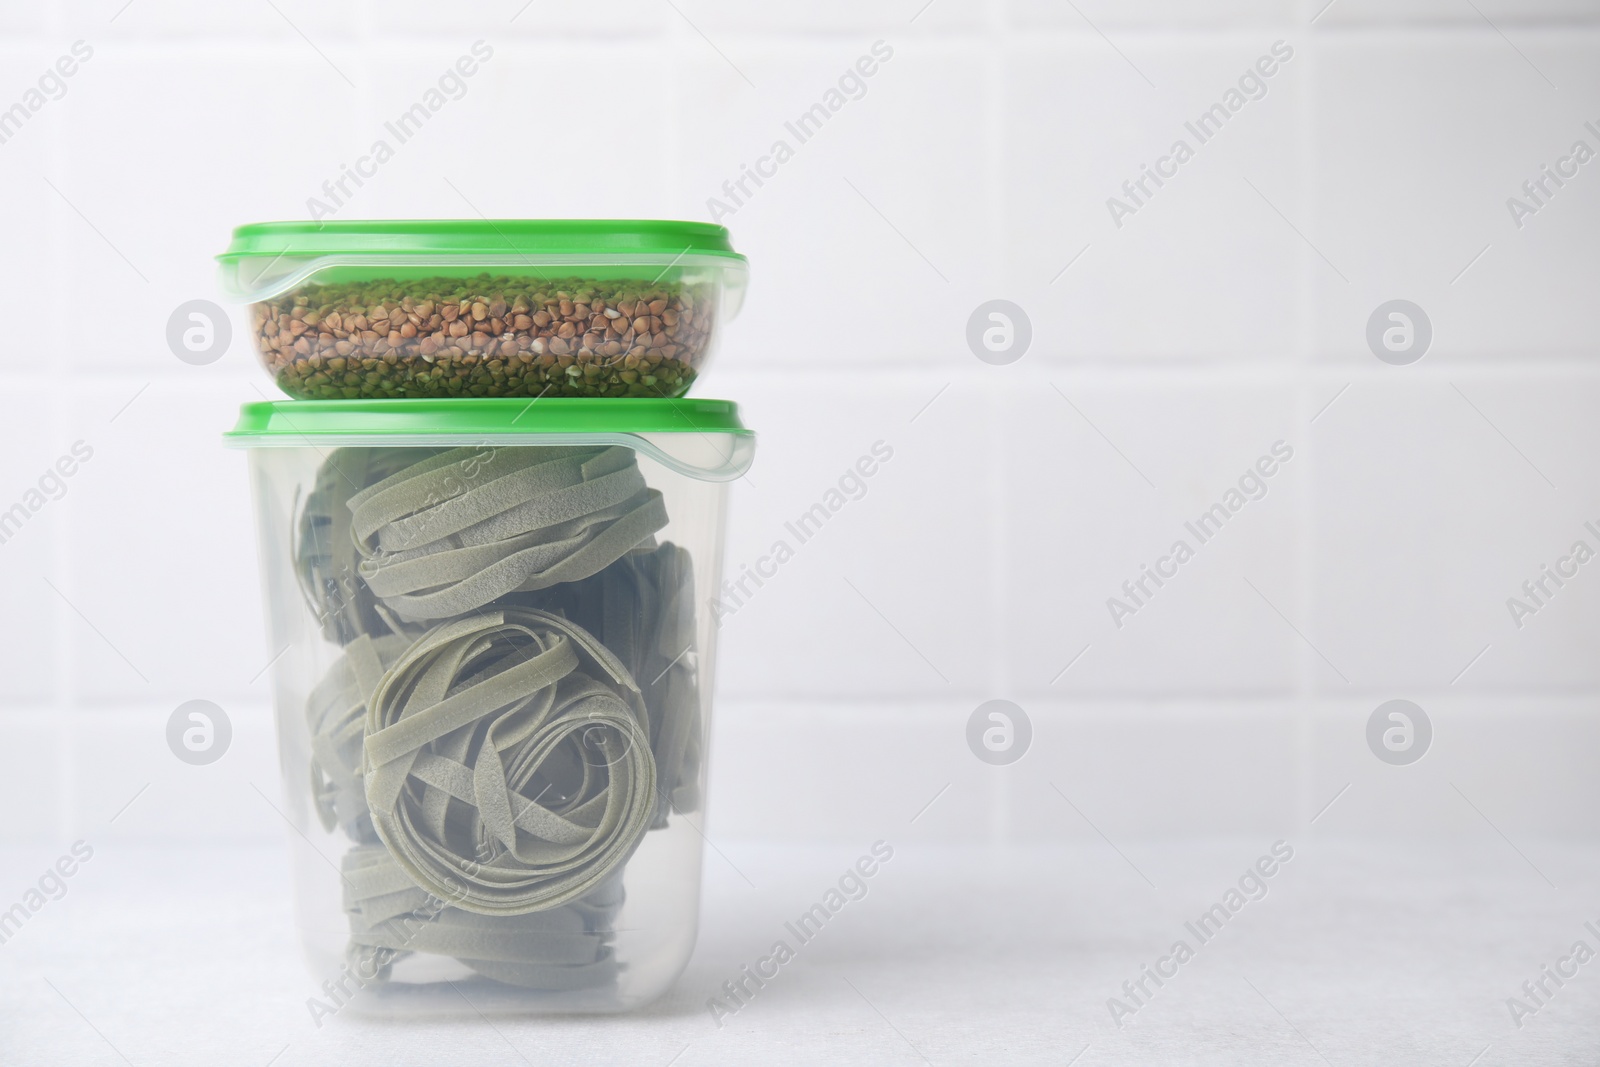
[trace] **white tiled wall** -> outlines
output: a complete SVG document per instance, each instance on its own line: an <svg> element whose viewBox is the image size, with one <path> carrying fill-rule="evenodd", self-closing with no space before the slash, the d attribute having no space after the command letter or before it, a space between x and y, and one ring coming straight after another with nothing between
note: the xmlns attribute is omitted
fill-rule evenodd
<svg viewBox="0 0 1600 1067"><path fill-rule="evenodd" d="M238 222L306 215L306 202L477 39L495 49L465 92L344 209L344 217L695 217L877 41L894 51L847 106L726 221L753 264L755 287L701 393L737 398L762 436L756 468L734 488L728 566L750 563L877 441L894 451L856 499L723 626L710 832L720 836L1123 837L1302 832L1570 834L1599 832L1600 562L1589 565L1519 629L1505 601L1600 519L1596 288L1600 161L1587 165L1519 230L1505 201L1600 122L1600 4L1592 0L1078 0L870 0L795 5L676 0L216 4L181 0L65 0L0 9L0 110L79 39L95 55L0 152L0 284L13 314L0 359L0 510L79 439L95 454L0 553L0 836L56 838L89 827L151 839L279 835L263 626L243 461L217 443L237 404L272 392L242 343L210 368L184 366L165 350L164 321L182 300L218 297L210 261ZM1278 441L1295 450L1266 488L1120 628L1106 605ZM1279 41L1294 49L1254 99L1119 228L1106 205ZM166 713L193 697L218 701L234 716L235 748L214 767L182 766L161 743ZM1403 695L1433 715L1436 747L1415 767L1388 767L1365 750L1364 721L1378 702ZM995 696L1018 701L1033 717L1033 750L1013 767L987 767L966 751L967 715ZM1433 318L1435 346L1420 364L1388 367L1365 348L1366 317L1392 298L1416 300ZM988 367L965 347L967 316L992 297L1024 306L1035 338L1021 363Z"/></svg>

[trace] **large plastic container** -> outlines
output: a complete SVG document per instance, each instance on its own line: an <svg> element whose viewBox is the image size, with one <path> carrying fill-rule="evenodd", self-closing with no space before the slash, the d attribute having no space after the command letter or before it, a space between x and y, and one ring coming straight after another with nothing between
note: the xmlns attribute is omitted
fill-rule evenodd
<svg viewBox="0 0 1600 1067"><path fill-rule="evenodd" d="M634 220L409 220L276 222L240 226L220 259L224 289L249 306L249 335L266 369L285 393L298 399L502 397L591 397L670 398L684 395L711 358L720 325L739 310L747 278L746 260L732 249L726 228L704 223Z"/></svg>
<svg viewBox="0 0 1600 1067"><path fill-rule="evenodd" d="M319 1005L385 1014L629 1010L661 994L687 963L696 936L715 627L708 606L720 581L726 483L748 468L755 444L731 403L708 400L400 400L247 404L228 442L248 449L270 621L273 684L301 940L322 990Z"/></svg>

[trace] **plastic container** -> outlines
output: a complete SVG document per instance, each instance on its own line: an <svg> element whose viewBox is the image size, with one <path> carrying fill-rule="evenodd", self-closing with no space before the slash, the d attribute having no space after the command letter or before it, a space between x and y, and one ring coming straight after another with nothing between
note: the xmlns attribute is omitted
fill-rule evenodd
<svg viewBox="0 0 1600 1067"><path fill-rule="evenodd" d="M747 277L746 260L732 250L726 228L712 224L658 221L558 220L287 221L241 226L220 259L224 289L249 306L249 334L263 364L286 394L299 399L518 397L672 398L684 395L711 357L720 324L739 310Z"/></svg>
<svg viewBox="0 0 1600 1067"><path fill-rule="evenodd" d="M726 483L748 468L755 444L730 402L706 400L567 400L275 402L246 405L228 443L248 449L270 626L275 703L300 936L316 979L316 1015L352 1006L363 1013L598 1012L633 1009L662 993L686 965L696 937L715 627L708 607L720 581Z"/></svg>

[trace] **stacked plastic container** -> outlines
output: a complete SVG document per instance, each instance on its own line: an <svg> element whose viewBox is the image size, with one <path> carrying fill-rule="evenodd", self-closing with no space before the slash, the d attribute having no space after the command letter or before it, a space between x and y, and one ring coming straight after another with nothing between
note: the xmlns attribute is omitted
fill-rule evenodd
<svg viewBox="0 0 1600 1067"><path fill-rule="evenodd" d="M747 269L720 226L671 222L411 221L241 226L222 260L225 285L249 307L251 334L264 365L293 400L245 405L228 441L249 451L272 643L274 690L302 941L322 989L321 1009L384 1014L627 1010L660 995L688 962L696 932L715 631L707 606L720 579L726 483L748 469L755 443L731 402L682 398L710 357L720 323L738 311Z"/></svg>

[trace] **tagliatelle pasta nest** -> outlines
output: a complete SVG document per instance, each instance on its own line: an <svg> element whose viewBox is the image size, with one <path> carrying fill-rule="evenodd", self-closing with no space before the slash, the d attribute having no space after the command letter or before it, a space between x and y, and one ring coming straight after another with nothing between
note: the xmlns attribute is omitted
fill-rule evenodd
<svg viewBox="0 0 1600 1067"><path fill-rule="evenodd" d="M513 985L550 990L588 988L612 983L620 970L612 947L614 920L623 903L621 879L613 876L580 899L557 908L511 917L487 917L453 907L416 886L381 845L353 848L343 860L345 910L352 927L348 955L355 973L386 981L395 962L413 953L453 957L487 977Z"/></svg>
<svg viewBox="0 0 1600 1067"><path fill-rule="evenodd" d="M520 914L555 907L583 895L629 856L654 817L655 773L642 697L621 662L585 632L550 612L510 609L442 624L422 637L384 674L367 707L362 776L374 828L397 862L423 888L443 898L457 893L456 907L484 914Z"/></svg>
<svg viewBox="0 0 1600 1067"><path fill-rule="evenodd" d="M303 591L326 636L345 648L307 700L313 805L324 829L341 831L353 842L342 867L351 959L381 980L408 954L451 956L490 979L540 989L590 988L616 979L612 923L623 902L622 870L648 831L666 826L672 813L698 809L702 738L692 561L686 549L653 538L667 522L660 494L646 487L632 450L620 447L523 447L499 449L339 449L328 456L297 518L295 553Z"/></svg>
<svg viewBox="0 0 1600 1067"><path fill-rule="evenodd" d="M362 556L359 575L386 607L405 619L439 619L472 611L510 592L536 590L589 577L637 546L667 524L661 494L646 487L632 449L616 446L607 448L523 448L494 450L464 478L460 466L472 462L472 449L451 450L402 470L350 497L351 533Z"/></svg>

